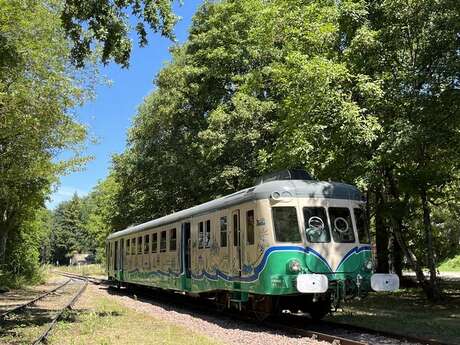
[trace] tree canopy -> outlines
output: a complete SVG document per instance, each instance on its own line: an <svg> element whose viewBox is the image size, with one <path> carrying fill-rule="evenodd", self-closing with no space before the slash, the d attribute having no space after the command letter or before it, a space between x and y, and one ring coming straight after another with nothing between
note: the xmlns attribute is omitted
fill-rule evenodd
<svg viewBox="0 0 460 345"><path fill-rule="evenodd" d="M0 5L0 212L0 269L20 273L14 266L14 261L8 259L6 255L15 255L20 258L25 253L6 250L15 248L15 243L23 240L26 232L30 235L29 229L39 219L37 211L44 207L45 201L51 191L52 184L56 182L59 175L86 160L78 155L86 134L86 128L75 120L70 109L90 96L90 89L86 88L89 74L93 73L89 64L86 70L76 71L69 62L70 45L65 36L58 13L59 1L1 0ZM57 153L63 150L70 150L76 153L70 160L64 161L57 159ZM38 257L38 244L35 248Z"/></svg>
<svg viewBox="0 0 460 345"><path fill-rule="evenodd" d="M62 24L67 36L73 43L71 50L71 59L78 68L84 66L85 62L99 43L101 47L101 60L105 64L112 60L124 67L128 67L132 45L129 35L131 30L130 17L137 20L135 27L138 37L140 46L145 46L148 42L148 30L174 40L173 28L178 18L172 11L172 0L127 0L115 1L95 0L91 1L69 0L64 0L61 15Z"/></svg>
<svg viewBox="0 0 460 345"><path fill-rule="evenodd" d="M195 15L187 42L173 50L173 59L156 77L156 89L141 106L129 134L128 149L114 160L113 175L120 187L116 200L119 211L113 224L121 228L169 213L251 185L253 178L264 172L280 168L303 167L319 178L348 181L367 191L375 232L392 238L394 250L403 252L430 297L439 298L435 275L436 233L433 229L432 212L450 204L448 195L458 194L459 110L459 9L452 0L437 1L413 0L409 7L404 1L294 1L228 0L203 4ZM420 268L425 265L431 269L430 282L425 281ZM419 251L420 246L428 248L428 256ZM424 238L415 245L413 237Z"/></svg>

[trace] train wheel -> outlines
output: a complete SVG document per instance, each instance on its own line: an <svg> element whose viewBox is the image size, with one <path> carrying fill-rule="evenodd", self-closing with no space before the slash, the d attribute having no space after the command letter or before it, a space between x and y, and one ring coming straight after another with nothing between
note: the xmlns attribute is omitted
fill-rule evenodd
<svg viewBox="0 0 460 345"><path fill-rule="evenodd" d="M325 317L330 311L331 309L331 304L330 300L319 300L321 301L314 302L312 303L310 308L309 308L308 312L313 320L318 321Z"/></svg>

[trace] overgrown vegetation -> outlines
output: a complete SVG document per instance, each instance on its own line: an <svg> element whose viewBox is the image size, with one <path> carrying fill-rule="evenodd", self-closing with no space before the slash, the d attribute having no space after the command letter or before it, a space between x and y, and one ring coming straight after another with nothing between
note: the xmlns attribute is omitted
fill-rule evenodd
<svg viewBox="0 0 460 345"><path fill-rule="evenodd" d="M439 267L439 271L446 272L460 272L460 255L457 255L452 258L448 259L442 263Z"/></svg>
<svg viewBox="0 0 460 345"><path fill-rule="evenodd" d="M87 80L83 70L78 72L68 63L69 45L62 29L58 13L59 1L36 1L14 0L12 1L0 1L0 267L3 277L13 276L15 281L20 281L19 275L25 279L34 279L38 271L39 247L49 234L49 214L44 208L44 203L59 175L76 167L86 160L77 154L86 135L86 128L75 121L68 109L81 103L90 96L89 90L81 84ZM57 159L57 153L66 149L76 154L65 162Z"/></svg>

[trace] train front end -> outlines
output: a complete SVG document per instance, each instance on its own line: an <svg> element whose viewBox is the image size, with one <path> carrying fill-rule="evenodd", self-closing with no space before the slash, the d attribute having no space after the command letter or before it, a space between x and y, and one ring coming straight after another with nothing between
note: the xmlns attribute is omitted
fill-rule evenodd
<svg viewBox="0 0 460 345"><path fill-rule="evenodd" d="M371 291L393 291L399 289L399 277L393 274L375 274L373 270L372 249L367 225L365 203L360 192L353 186L341 183L309 181L291 181L293 186L283 191L274 193L271 197L271 205L275 238L281 238L281 233L285 236L290 231L294 234L300 226L303 244L302 248L292 246L289 260L286 258L285 274L289 275L297 294L295 298L286 298L282 299L287 309L298 309L309 312L316 318L320 318L344 301L365 296ZM287 215L288 205L295 205L296 214Z"/></svg>

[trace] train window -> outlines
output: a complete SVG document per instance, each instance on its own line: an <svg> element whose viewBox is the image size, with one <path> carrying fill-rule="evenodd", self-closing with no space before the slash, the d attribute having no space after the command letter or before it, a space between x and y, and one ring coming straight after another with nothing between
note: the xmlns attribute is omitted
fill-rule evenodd
<svg viewBox="0 0 460 345"><path fill-rule="evenodd" d="M294 207L276 207L272 209L273 215L274 224L276 241L281 242L301 242L301 238L299 230L296 208Z"/></svg>
<svg viewBox="0 0 460 345"><path fill-rule="evenodd" d="M131 254L130 243L130 239L127 239L126 242L126 255L130 255Z"/></svg>
<svg viewBox="0 0 460 345"><path fill-rule="evenodd" d="M153 233L152 236L152 250L151 248L152 253L156 253L157 251L158 242L158 238L157 233Z"/></svg>
<svg viewBox="0 0 460 345"><path fill-rule="evenodd" d="M220 218L220 246L223 247L227 247L227 217L225 216Z"/></svg>
<svg viewBox="0 0 460 345"><path fill-rule="evenodd" d="M142 254L142 236L139 236L137 239L137 252L138 254Z"/></svg>
<svg viewBox="0 0 460 345"><path fill-rule="evenodd" d="M162 231L161 233L160 242L160 252L166 252L166 247L167 243L166 236L166 231Z"/></svg>
<svg viewBox="0 0 460 345"><path fill-rule="evenodd" d="M332 236L335 242L342 243L351 243L355 242L355 238L353 229L352 224L350 210L344 207L329 207L329 214L331 222L332 232Z"/></svg>
<svg viewBox="0 0 460 345"><path fill-rule="evenodd" d="M303 211L305 223L305 231L308 242L313 243L325 243L330 242L330 232L325 208L321 207L304 207Z"/></svg>
<svg viewBox="0 0 460 345"><path fill-rule="evenodd" d="M209 248L210 247L211 233L211 224L210 220L207 220L205 224L205 231L204 242L204 246L205 248Z"/></svg>
<svg viewBox="0 0 460 345"><path fill-rule="evenodd" d="M362 243L369 244L370 242L370 238L368 230L367 221L365 213L363 209L361 208L354 208L354 213L356 224L358 235L359 242Z"/></svg>
<svg viewBox="0 0 460 345"><path fill-rule="evenodd" d="M246 226L247 244L249 245L253 245L255 241L254 236L254 210L248 210L246 216Z"/></svg>
<svg viewBox="0 0 460 345"><path fill-rule="evenodd" d="M131 253L133 255L137 254L136 253L136 238L133 238L131 242L132 242Z"/></svg>
<svg viewBox="0 0 460 345"><path fill-rule="evenodd" d="M149 234L144 236L144 254L148 254L149 252L150 236Z"/></svg>
<svg viewBox="0 0 460 345"><path fill-rule="evenodd" d="M175 251L176 249L176 230L175 228L170 230L170 235L169 250L171 251Z"/></svg>
<svg viewBox="0 0 460 345"><path fill-rule="evenodd" d="M203 222L199 222L198 227L198 248L201 249L203 248L204 238L204 227Z"/></svg>

